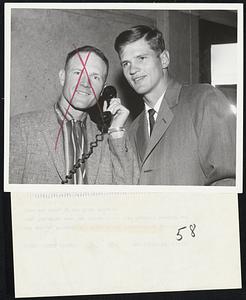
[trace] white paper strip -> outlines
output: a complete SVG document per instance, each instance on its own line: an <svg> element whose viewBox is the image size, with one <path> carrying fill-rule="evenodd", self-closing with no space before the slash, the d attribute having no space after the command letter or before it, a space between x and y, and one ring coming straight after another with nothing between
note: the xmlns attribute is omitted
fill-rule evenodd
<svg viewBox="0 0 246 300"><path fill-rule="evenodd" d="M237 195L227 194L175 193L95 194L37 194L11 193L12 209L15 285L15 297L53 296L110 293L118 293L191 290L241 288L241 282Z"/></svg>

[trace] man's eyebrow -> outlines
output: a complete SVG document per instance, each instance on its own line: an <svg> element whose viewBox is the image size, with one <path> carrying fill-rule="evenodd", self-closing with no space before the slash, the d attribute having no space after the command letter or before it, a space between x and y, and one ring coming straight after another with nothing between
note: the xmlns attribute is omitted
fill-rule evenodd
<svg viewBox="0 0 246 300"><path fill-rule="evenodd" d="M92 72L91 75L96 75L101 76L101 74L97 72Z"/></svg>
<svg viewBox="0 0 246 300"><path fill-rule="evenodd" d="M146 53L141 53L136 56L137 57L142 56L146 56L151 54L148 52L144 52Z"/></svg>
<svg viewBox="0 0 246 300"><path fill-rule="evenodd" d="M133 58L138 58L138 57L151 55L151 53L147 52L143 52L145 53L140 53L134 56ZM125 59L126 60L122 60L121 63L121 64L127 62L129 62L129 60Z"/></svg>
<svg viewBox="0 0 246 300"><path fill-rule="evenodd" d="M84 68L79 68L75 67L77 68L71 68L72 71L78 70L76 71L82 71L83 69Z"/></svg>

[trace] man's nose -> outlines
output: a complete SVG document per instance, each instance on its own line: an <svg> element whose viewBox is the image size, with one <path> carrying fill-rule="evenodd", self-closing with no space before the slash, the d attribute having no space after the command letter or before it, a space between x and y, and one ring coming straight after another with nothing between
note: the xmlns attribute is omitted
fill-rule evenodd
<svg viewBox="0 0 246 300"><path fill-rule="evenodd" d="M90 87L90 86L87 76L83 75L80 81L80 85L82 85L84 87Z"/></svg>
<svg viewBox="0 0 246 300"><path fill-rule="evenodd" d="M136 64L132 63L130 66L130 75L132 75L136 73L139 69Z"/></svg>

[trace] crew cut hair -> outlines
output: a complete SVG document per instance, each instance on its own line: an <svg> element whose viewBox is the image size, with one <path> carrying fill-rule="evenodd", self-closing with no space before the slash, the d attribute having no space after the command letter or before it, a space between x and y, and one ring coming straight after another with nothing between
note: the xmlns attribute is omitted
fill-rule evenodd
<svg viewBox="0 0 246 300"><path fill-rule="evenodd" d="M81 52L87 52L94 53L103 60L106 65L107 71L106 76L106 78L108 74L109 64L108 60L104 54L101 50L93 46L87 45L86 46L80 47L75 49L68 53L66 59L65 64L65 68L66 68L71 58Z"/></svg>
<svg viewBox="0 0 246 300"><path fill-rule="evenodd" d="M148 26L144 25L139 25L137 26L131 27L131 28L125 31L121 32L118 36L115 41L114 47L118 54L120 54L122 50L125 46L142 38L143 38L147 41L150 46L150 48L159 54L163 52L165 49L165 44L163 36L161 32L156 28L152 28Z"/></svg>

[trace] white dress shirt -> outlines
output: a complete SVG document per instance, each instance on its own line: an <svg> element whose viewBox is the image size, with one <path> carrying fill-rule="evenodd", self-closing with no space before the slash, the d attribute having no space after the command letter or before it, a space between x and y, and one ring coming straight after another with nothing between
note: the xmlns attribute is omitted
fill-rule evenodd
<svg viewBox="0 0 246 300"><path fill-rule="evenodd" d="M150 136L150 130L149 115L148 110L153 108L155 111L154 118L156 122L157 117L162 101L162 100L164 96L165 92L160 96L160 97L156 103L154 107L150 107L146 102L145 105L145 111L147 120L148 128L148 132Z"/></svg>

